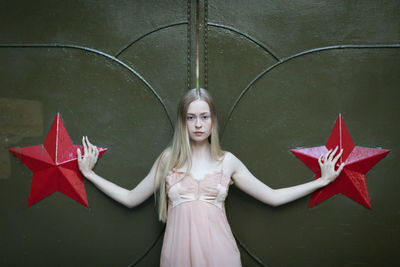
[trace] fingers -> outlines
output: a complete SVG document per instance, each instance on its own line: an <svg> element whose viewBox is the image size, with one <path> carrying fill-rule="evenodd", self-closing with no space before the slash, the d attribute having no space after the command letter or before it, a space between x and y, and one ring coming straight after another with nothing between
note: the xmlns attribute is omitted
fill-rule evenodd
<svg viewBox="0 0 400 267"><path fill-rule="evenodd" d="M87 155L88 153L88 148L84 135L82 138L82 143L84 151L84 155Z"/></svg>
<svg viewBox="0 0 400 267"><path fill-rule="evenodd" d="M93 154L93 150L94 152L93 147L93 146L89 141L88 137L86 135L86 140L88 147L88 153Z"/></svg>
<svg viewBox="0 0 400 267"><path fill-rule="evenodd" d="M320 154L322 155L318 158L318 162L321 168L326 163L333 164L331 165L335 166L337 162L342 155L343 153L343 149L341 149L339 153L335 154L338 150L338 146L336 146L334 150L331 149L326 152L325 154Z"/></svg>
<svg viewBox="0 0 400 267"><path fill-rule="evenodd" d="M82 160L81 153L80 149L78 147L77 152L77 157L78 161L81 161Z"/></svg>
<svg viewBox="0 0 400 267"><path fill-rule="evenodd" d="M337 176L340 174L343 169L345 165L344 161L339 167L337 171L336 172Z"/></svg>
<svg viewBox="0 0 400 267"><path fill-rule="evenodd" d="M329 156L329 160L332 161L332 159L338 149L338 146L336 146L336 147Z"/></svg>
<svg viewBox="0 0 400 267"><path fill-rule="evenodd" d="M324 157L324 161L330 160L328 161L333 161L333 158L336 153L338 149L338 147L337 145L333 151L331 150L333 149L328 150L325 155ZM340 155L339 156L338 158L340 158L340 156L342 153L343 149L341 149L341 152L337 155L336 156Z"/></svg>
<svg viewBox="0 0 400 267"><path fill-rule="evenodd" d="M318 157L318 162L321 169L323 165L322 163L322 159L324 155L325 154L321 154L319 158Z"/></svg>
<svg viewBox="0 0 400 267"><path fill-rule="evenodd" d="M331 149L324 154L323 154L318 158L318 162L320 166L321 170L321 177L325 177L326 181L329 181L329 183L333 181L339 176L345 165L345 163L340 164L340 165L336 171L335 170L336 165L338 160L339 160L343 153L343 149L340 149L339 153L338 151L338 146L336 146L335 149Z"/></svg>
<svg viewBox="0 0 400 267"><path fill-rule="evenodd" d="M98 148L92 144L90 142L87 136L86 135L83 139L84 146L86 149L86 155L90 155L88 154L95 156L97 158L99 154Z"/></svg>
<svg viewBox="0 0 400 267"><path fill-rule="evenodd" d="M323 158L323 161L326 162L329 156L329 155L332 151L332 149L331 149L327 151Z"/></svg>
<svg viewBox="0 0 400 267"><path fill-rule="evenodd" d="M343 149L341 149L341 151L337 154L333 160L333 164L336 165L336 163L341 156L343 152Z"/></svg>

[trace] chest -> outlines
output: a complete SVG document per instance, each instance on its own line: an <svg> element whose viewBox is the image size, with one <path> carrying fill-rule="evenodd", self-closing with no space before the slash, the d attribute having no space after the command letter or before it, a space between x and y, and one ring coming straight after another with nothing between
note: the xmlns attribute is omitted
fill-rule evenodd
<svg viewBox="0 0 400 267"><path fill-rule="evenodd" d="M205 162L193 161L191 168L189 173L190 177L197 181L201 181L203 180L208 176L212 175L218 172L224 172L223 167L223 163L222 161L218 162ZM183 167L176 169L175 169L177 173L183 173L187 171L187 167L186 163Z"/></svg>
<svg viewBox="0 0 400 267"><path fill-rule="evenodd" d="M221 208L228 193L228 188L231 183L230 177L225 175L222 170L217 170L211 173L205 173L203 179L196 179L190 174L173 169L173 170L166 178L166 186L169 203L174 207L178 205L192 201L200 201L207 202Z"/></svg>

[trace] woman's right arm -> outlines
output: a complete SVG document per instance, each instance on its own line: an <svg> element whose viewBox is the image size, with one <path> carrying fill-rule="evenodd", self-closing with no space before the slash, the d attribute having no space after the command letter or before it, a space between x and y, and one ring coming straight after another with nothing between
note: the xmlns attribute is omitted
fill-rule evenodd
<svg viewBox="0 0 400 267"><path fill-rule="evenodd" d="M82 174L104 193L116 201L129 208L132 208L142 203L154 193L155 188L158 189L160 182L159 176L162 171L163 167L161 156L156 160L147 176L132 190L128 190L117 185L97 175L93 170L98 158L98 151L97 147L91 144L88 139L84 137L82 141L85 155L81 156L81 150L77 150L79 168ZM155 183L154 178L157 170L157 176L158 176Z"/></svg>

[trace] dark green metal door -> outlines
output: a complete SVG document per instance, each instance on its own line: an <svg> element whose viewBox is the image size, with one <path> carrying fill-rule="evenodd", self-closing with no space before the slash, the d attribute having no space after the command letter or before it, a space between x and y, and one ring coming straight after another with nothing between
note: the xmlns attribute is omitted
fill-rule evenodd
<svg viewBox="0 0 400 267"><path fill-rule="evenodd" d="M126 188L133 188L147 173L152 163L171 138L178 100L185 91L196 86L197 72L200 86L211 90L217 103L223 147L238 156L258 178L273 188L288 186L309 181L313 174L289 152L291 148L324 145L339 113L343 115L356 145L391 149L391 153L366 175L372 211L339 194L311 209L307 209L308 197L278 208L268 207L232 187L227 202L228 219L239 243L244 266L394 266L398 262L396 250L400 234L397 190L400 186L397 175L399 123L400 45L400 6L398 1L224 1L42 1L1 1L0 6L0 139L1 250L0 265L5 266L126 266L135 262L139 266L159 266L163 226L158 222L153 197L139 207L129 210L111 200L89 183L85 185L90 207L86 208L62 194L55 193L30 207L26 206L32 179L32 172L8 152L9 147L42 144L58 111L61 115L72 141L78 145L83 134L89 136L94 143L109 148L95 169L99 174Z"/></svg>
<svg viewBox="0 0 400 267"><path fill-rule="evenodd" d="M236 190L232 190L227 205L227 212L233 231L243 245L241 253L244 266L257 266L256 257L268 266L397 266L398 257L395 247L400 235L400 215L397 211L399 181L395 165L399 160L400 110L398 102L400 78L400 5L398 1L244 1L206 1L208 6L206 39L208 70L206 82L210 91L215 92L222 123L222 142L225 148L237 155L260 180L274 188L299 184L311 180L313 173L301 162L290 153L290 149L298 147L313 147L325 144L340 112L356 145L368 147L381 147L391 149L391 153L367 174L367 183L372 206L372 211L342 195L337 195L308 210L309 197L278 208L270 208ZM244 247L252 253L254 257L245 252Z"/></svg>

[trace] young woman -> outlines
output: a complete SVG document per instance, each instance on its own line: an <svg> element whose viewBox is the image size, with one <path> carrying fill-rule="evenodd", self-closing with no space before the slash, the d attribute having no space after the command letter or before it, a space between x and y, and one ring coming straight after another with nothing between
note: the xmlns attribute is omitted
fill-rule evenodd
<svg viewBox="0 0 400 267"><path fill-rule="evenodd" d="M161 257L161 267L215 266L241 266L239 251L226 218L224 203L230 185L234 184L240 189L257 199L269 205L276 206L281 205L302 197L334 181L344 167L342 163L335 171L335 166L343 151L336 154L337 149L329 151L318 159L321 170L321 178L307 183L291 187L279 189L273 189L264 184L251 174L244 164L230 152L222 151L219 144L216 112L213 100L209 92L204 89L192 89L187 92L180 101L178 109L178 116L172 143L158 158L145 178L132 191L122 188L106 180L94 173L93 169L98 157L97 147L91 144L87 137L83 138L84 156L78 148L78 162L80 170L84 176L103 192L121 204L131 208L140 204L154 193L158 192L159 212L160 221L167 222Z"/></svg>

